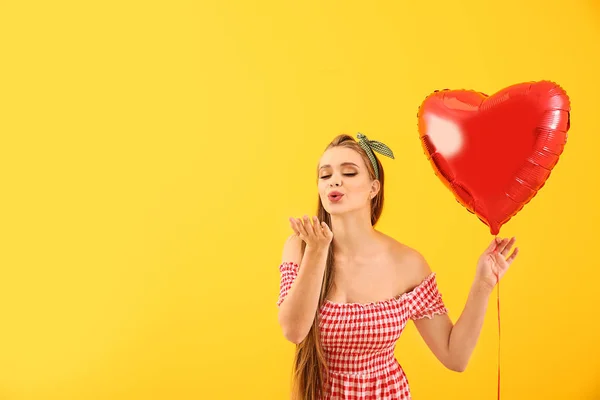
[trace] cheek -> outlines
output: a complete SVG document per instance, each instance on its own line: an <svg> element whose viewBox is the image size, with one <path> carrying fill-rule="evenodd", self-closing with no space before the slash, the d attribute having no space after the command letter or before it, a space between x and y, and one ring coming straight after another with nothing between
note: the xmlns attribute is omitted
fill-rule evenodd
<svg viewBox="0 0 600 400"><path fill-rule="evenodd" d="M318 188L319 195L323 196L325 193L327 189L327 184L320 180L319 179Z"/></svg>
<svg viewBox="0 0 600 400"><path fill-rule="evenodd" d="M362 194L368 195L368 194L370 190L370 186L368 183L362 182L356 182L349 185L348 184L348 189L361 198Z"/></svg>

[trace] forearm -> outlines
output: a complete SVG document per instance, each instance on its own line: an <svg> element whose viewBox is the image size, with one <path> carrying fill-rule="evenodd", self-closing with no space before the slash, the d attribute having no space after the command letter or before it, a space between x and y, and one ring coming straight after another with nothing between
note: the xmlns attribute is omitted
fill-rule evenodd
<svg viewBox="0 0 600 400"><path fill-rule="evenodd" d="M461 370L465 369L477 343L484 321L490 295L492 290L476 281L472 285L464 310L452 329L449 340L449 358L456 369Z"/></svg>
<svg viewBox="0 0 600 400"><path fill-rule="evenodd" d="M279 322L284 332L284 336L289 340L295 343L301 342L307 335L313 323L318 305L327 258L327 249L313 249L306 247L297 276L294 281L279 309Z"/></svg>

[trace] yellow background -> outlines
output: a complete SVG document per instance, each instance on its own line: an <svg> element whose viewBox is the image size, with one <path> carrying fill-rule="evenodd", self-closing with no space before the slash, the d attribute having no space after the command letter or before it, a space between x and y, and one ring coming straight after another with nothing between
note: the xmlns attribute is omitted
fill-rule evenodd
<svg viewBox="0 0 600 400"><path fill-rule="evenodd" d="M453 320L459 317L473 277L475 261L490 239L488 229L459 205L435 177L421 149L416 128L417 106L433 89L466 88L492 93L512 83L549 78L561 84L572 98L572 127L567 148L545 188L517 217L504 226L501 236L516 235L522 252L501 286L502 399L600 399L600 349L598 317L600 194L598 179L600 64L600 8L597 2L579 0L439 1L245 1L61 1L0 1L0 162L2 191L0 213L0 400L141 399L287 399L294 346L281 335L276 318L281 246L290 232L286 218L316 211L315 165L325 145L337 134L362 132L391 146L398 159L383 159L387 177L386 208L378 228L423 252L435 271ZM435 360L411 324L399 342L397 356L407 372L415 399L495 399L498 337L494 293L481 338L465 374L449 373Z"/></svg>

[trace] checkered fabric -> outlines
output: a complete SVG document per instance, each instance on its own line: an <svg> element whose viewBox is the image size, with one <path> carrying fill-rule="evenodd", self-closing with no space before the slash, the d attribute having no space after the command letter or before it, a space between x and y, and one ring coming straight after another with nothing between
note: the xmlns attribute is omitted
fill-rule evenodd
<svg viewBox="0 0 600 400"><path fill-rule="evenodd" d="M373 140L369 140L366 135L359 133L357 135L359 145L363 148L370 160L373 166L375 173L377 179L379 179L379 171L377 163L375 158L374 151L375 151L383 155L394 159L393 151L389 147L383 143L378 141Z"/></svg>
<svg viewBox="0 0 600 400"><path fill-rule="evenodd" d="M360 303L335 303L327 301L321 306L319 324L321 331L321 339L330 371L324 400L399 400L411 399L409 384L402 368L394 356L395 345L409 319L431 318L435 315L447 313L436 283L435 273L432 273L411 291L388 300L364 304ZM279 266L281 276L278 306L282 304L300 268L296 263L286 262Z"/></svg>

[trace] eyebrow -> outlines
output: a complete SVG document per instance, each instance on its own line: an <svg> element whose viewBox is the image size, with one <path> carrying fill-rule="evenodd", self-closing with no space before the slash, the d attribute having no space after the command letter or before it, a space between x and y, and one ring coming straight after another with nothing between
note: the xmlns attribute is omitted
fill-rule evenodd
<svg viewBox="0 0 600 400"><path fill-rule="evenodd" d="M360 167L356 164L351 162L345 162L340 164L340 165L343 166L351 165L356 167L358 168ZM318 169L320 170L324 168L331 167L331 165L329 164L327 164L322 166Z"/></svg>

